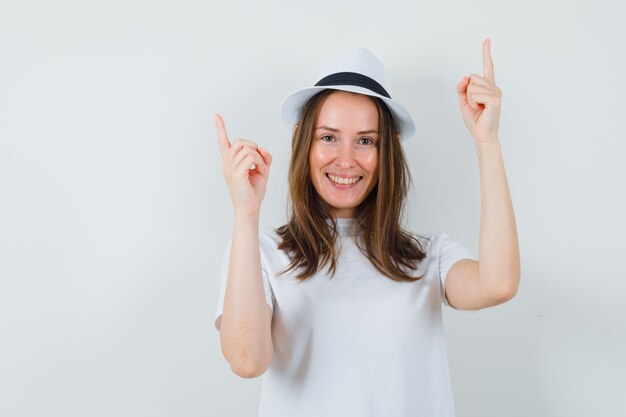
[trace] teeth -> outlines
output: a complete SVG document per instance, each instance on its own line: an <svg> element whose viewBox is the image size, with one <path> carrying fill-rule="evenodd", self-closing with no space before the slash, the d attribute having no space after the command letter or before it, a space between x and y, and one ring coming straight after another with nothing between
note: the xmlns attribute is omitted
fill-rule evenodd
<svg viewBox="0 0 626 417"><path fill-rule="evenodd" d="M360 180L362 178L360 177L346 178L334 176L335 175L328 174L328 177L334 182L341 184L348 185L353 184Z"/></svg>

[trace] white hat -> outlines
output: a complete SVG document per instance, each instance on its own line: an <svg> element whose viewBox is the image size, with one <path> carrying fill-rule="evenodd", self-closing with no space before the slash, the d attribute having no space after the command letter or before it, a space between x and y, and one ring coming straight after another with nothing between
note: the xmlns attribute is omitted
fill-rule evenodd
<svg viewBox="0 0 626 417"><path fill-rule="evenodd" d="M295 91L287 96L282 105L282 117L285 124L291 128L299 122L303 108L309 99L322 90L331 89L353 92L375 97L382 99L392 113L397 129L400 133L401 142L409 139L415 132L414 122L408 111L391 97L388 77L382 64L374 54L363 48L350 48L339 54L325 66L319 74L315 86Z"/></svg>

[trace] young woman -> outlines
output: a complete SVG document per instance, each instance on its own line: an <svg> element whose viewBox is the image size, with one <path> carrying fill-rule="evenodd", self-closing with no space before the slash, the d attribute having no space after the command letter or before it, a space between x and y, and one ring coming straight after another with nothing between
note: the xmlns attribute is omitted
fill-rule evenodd
<svg viewBox="0 0 626 417"><path fill-rule="evenodd" d="M515 296L521 275L515 222L498 137L501 91L495 84L488 39L483 44L484 76L473 74L462 79L456 87L462 116L475 142L480 166L481 202L479 260L445 234L420 236L404 230L400 224L410 178L402 147L415 130L410 114L390 96L384 67L370 52L359 48L346 51L324 68L315 86L292 93L283 103L283 118L293 130L289 183L291 210L288 223L272 232L259 234L258 221L272 159L268 150L241 138L230 144L222 118L216 114L218 137L223 160L223 170L236 215L232 238L224 260L221 291L215 325L221 333L221 348L234 373L243 377L264 376L259 416L454 416L454 412L442 323L441 304L464 310L475 310L503 303Z"/></svg>

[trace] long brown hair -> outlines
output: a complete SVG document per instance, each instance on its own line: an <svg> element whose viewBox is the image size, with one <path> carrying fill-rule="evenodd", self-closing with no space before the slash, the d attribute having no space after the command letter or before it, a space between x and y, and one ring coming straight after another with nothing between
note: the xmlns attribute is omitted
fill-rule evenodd
<svg viewBox="0 0 626 417"><path fill-rule="evenodd" d="M378 107L380 137L379 142L379 170L377 183L368 196L355 210L355 221L360 232L356 240L357 246L379 272L396 281L413 281L423 278L411 275L426 255L416 237L399 227L411 178L401 145L396 135L392 115L383 101L375 97L371 97ZM325 99L336 90L327 89L313 96L304 107L300 121L293 130L292 149L289 171L289 189L291 212L289 222L275 230L282 240L278 248L289 254L291 262L283 273L296 269L301 269L296 276L301 282L312 276L323 266L327 266L332 276L336 272L337 260L335 244L338 234L337 226L327 203L319 196L310 179L309 156L318 114Z"/></svg>

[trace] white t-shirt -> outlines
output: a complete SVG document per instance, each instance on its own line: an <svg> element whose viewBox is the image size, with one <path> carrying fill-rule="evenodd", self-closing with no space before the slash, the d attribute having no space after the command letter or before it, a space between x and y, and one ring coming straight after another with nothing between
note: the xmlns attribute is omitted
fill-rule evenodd
<svg viewBox="0 0 626 417"><path fill-rule="evenodd" d="M448 304L443 291L446 274L453 264L462 259L474 259L466 249L443 233L418 238L426 255L416 273L425 276L416 282L396 282L380 274L356 246L351 229L352 219L337 219L341 249L335 276L330 279L326 268L301 283L292 274L278 275L290 262L288 256L276 247L280 241L274 231L260 235L261 264L267 304L273 309L272 327L273 359L263 377L258 417L418 417L453 417L454 409L442 320L441 303ZM219 330L223 308L230 248L228 248L224 260L215 326Z"/></svg>

